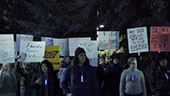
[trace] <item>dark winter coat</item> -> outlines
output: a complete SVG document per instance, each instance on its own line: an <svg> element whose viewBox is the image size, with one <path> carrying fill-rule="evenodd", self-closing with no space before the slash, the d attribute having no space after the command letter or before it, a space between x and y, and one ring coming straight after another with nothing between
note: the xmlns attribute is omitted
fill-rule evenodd
<svg viewBox="0 0 170 96"><path fill-rule="evenodd" d="M66 95L68 93L73 93L74 95L75 96L99 96L99 89L97 80L96 73L93 68L89 65L84 65L80 67L75 65L70 65L72 66L68 66L64 74L64 77L62 83L62 87L64 95ZM73 68L73 88L69 89L71 80L70 77L71 79L71 68ZM83 70L83 82L81 82L81 74Z"/></svg>
<svg viewBox="0 0 170 96"><path fill-rule="evenodd" d="M168 67L164 69L160 67L159 63L157 62L161 59L159 58L164 58L161 56L159 56L156 61L156 64L154 68L152 69L150 77L150 87L152 92L157 96L170 96L170 68Z"/></svg>

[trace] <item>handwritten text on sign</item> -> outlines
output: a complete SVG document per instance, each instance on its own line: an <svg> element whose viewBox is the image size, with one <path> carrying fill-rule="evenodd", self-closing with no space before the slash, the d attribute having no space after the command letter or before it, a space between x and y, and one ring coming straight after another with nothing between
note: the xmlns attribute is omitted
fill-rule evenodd
<svg viewBox="0 0 170 96"><path fill-rule="evenodd" d="M45 42L44 41L40 42L36 42L26 41L21 41L20 53L21 57L19 60L19 61L24 62L41 62L43 59L45 48Z"/></svg>
<svg viewBox="0 0 170 96"><path fill-rule="evenodd" d="M128 37L129 49L129 53L134 53L143 52L147 52L148 50L148 45L147 32L146 27L141 27L137 28L127 29L128 33Z"/></svg>
<svg viewBox="0 0 170 96"><path fill-rule="evenodd" d="M170 45L169 42L170 44L169 38L170 40L170 27L151 27L150 30L151 30L150 33L150 51L170 51Z"/></svg>

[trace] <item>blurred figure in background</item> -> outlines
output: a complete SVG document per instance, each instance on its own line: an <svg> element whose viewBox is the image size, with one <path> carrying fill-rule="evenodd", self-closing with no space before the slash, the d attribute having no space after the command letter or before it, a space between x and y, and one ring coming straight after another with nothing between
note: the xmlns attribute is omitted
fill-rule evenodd
<svg viewBox="0 0 170 96"><path fill-rule="evenodd" d="M150 87L153 94L157 96L170 96L170 70L169 63L169 59L167 55L163 53L159 53L161 54L158 54L157 59L156 57L155 67L152 69L150 77Z"/></svg>
<svg viewBox="0 0 170 96"><path fill-rule="evenodd" d="M60 63L59 61L60 66L59 73L58 71L58 76L60 83L60 89L61 87L61 83L63 79L64 75L64 71L66 70L67 66L64 58L60 58Z"/></svg>
<svg viewBox="0 0 170 96"><path fill-rule="evenodd" d="M11 64L7 63L6 63L4 64L3 64L1 69L0 72L0 96L16 96L16 94L17 88L16 77L14 73L11 68Z"/></svg>

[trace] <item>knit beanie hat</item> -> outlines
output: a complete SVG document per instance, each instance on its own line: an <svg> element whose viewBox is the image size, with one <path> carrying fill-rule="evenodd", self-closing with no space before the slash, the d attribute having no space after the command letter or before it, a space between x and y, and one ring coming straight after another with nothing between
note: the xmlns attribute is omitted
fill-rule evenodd
<svg viewBox="0 0 170 96"><path fill-rule="evenodd" d="M81 53L86 53L84 49L80 47L78 47L75 51L75 56L77 56Z"/></svg>

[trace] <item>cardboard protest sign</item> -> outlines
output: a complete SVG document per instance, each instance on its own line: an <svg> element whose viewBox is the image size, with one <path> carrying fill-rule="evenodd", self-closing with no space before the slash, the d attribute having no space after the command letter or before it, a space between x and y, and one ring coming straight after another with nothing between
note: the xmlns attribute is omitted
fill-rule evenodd
<svg viewBox="0 0 170 96"><path fill-rule="evenodd" d="M99 44L99 50L112 49L119 49L119 31L97 31Z"/></svg>
<svg viewBox="0 0 170 96"><path fill-rule="evenodd" d="M43 58L44 56L45 46L45 42L43 41L21 41L20 51L19 55L20 53L21 58L19 58L19 61L22 62L40 62L45 59Z"/></svg>
<svg viewBox="0 0 170 96"><path fill-rule="evenodd" d="M45 49L45 55L44 56L45 60L47 60L51 62L52 63L59 63L59 57L60 59L59 50L59 46L46 46Z"/></svg>
<svg viewBox="0 0 170 96"><path fill-rule="evenodd" d="M144 52L148 52L149 48L148 49L148 44L147 31L146 27L137 27L139 28L135 28L127 29L128 42L129 52L130 53L135 53Z"/></svg>
<svg viewBox="0 0 170 96"><path fill-rule="evenodd" d="M16 34L16 39L17 47L17 51L21 50L19 49L20 47L20 42L23 41L33 41L33 35L29 35L21 34Z"/></svg>
<svg viewBox="0 0 170 96"><path fill-rule="evenodd" d="M67 39L54 39L54 45L59 45L60 49L60 56L69 56L69 52L68 41Z"/></svg>
<svg viewBox="0 0 170 96"><path fill-rule="evenodd" d="M54 38L50 37L41 37L41 41L45 41L46 42L46 46L53 45L54 45Z"/></svg>
<svg viewBox="0 0 170 96"><path fill-rule="evenodd" d="M78 46L78 45L79 40L83 40L87 41L85 40L90 41L92 39L89 37L85 37L83 38L70 38L68 39L69 45L69 56L75 56L75 54L74 53Z"/></svg>
<svg viewBox="0 0 170 96"><path fill-rule="evenodd" d="M97 46L98 48L97 41L82 41L80 40L78 44L79 47L83 48L86 52L87 57L89 58L90 64L91 65L95 67L99 66L98 65L98 58L97 60L98 56L98 51Z"/></svg>
<svg viewBox="0 0 170 96"><path fill-rule="evenodd" d="M164 51L169 52L170 50L170 27L164 27L152 26L154 27L150 27L150 51Z"/></svg>
<svg viewBox="0 0 170 96"><path fill-rule="evenodd" d="M0 37L0 63L14 63L15 62L14 49L14 39L13 34L1 34Z"/></svg>

